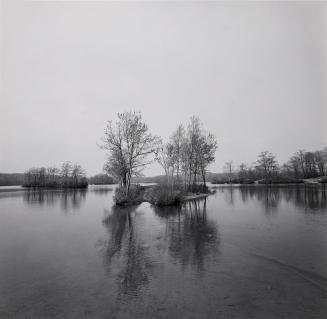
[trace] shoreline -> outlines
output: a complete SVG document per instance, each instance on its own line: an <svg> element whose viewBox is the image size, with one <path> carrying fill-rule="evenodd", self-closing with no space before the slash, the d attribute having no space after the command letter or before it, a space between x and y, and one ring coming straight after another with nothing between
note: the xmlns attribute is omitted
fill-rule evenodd
<svg viewBox="0 0 327 319"><path fill-rule="evenodd" d="M297 186L299 187L304 186L308 186L313 187L320 186L324 186L327 184L325 183L290 183L262 184L215 184L211 183L210 187L254 187L278 187Z"/></svg>
<svg viewBox="0 0 327 319"><path fill-rule="evenodd" d="M211 195L213 194L211 193L199 193L201 194L187 195L182 197L181 199L181 203L193 200L202 199L206 198Z"/></svg>

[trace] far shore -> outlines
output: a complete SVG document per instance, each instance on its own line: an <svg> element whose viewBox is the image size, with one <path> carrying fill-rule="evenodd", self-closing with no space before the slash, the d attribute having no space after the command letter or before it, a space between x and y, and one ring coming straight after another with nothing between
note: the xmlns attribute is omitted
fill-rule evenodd
<svg viewBox="0 0 327 319"><path fill-rule="evenodd" d="M311 187L318 186L325 186L326 183L285 183L265 184L243 183L245 184L233 183L231 184L227 183L212 183L208 182L206 186L214 188L223 187L274 187L303 186L307 186ZM0 188L0 192L10 192L26 190L71 190L88 189L86 188L57 188L35 187L36 188L28 187L24 187L21 185L2 185ZM193 197L199 198L206 197L211 194L198 194L200 195L184 196L184 201L193 199ZM89 186L116 186L119 184L91 184ZM148 188L157 184L158 183L141 183L140 185Z"/></svg>

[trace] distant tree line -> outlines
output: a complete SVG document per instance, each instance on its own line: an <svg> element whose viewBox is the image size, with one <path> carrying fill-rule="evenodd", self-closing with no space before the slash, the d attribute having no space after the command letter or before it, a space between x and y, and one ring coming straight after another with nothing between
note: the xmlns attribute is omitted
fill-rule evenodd
<svg viewBox="0 0 327 319"><path fill-rule="evenodd" d="M114 178L113 177L106 174L98 174L89 178L89 184L100 185L111 184L115 184L116 182Z"/></svg>
<svg viewBox="0 0 327 319"><path fill-rule="evenodd" d="M56 167L50 167L32 168L25 172L24 177L24 187L34 187L75 188L84 188L88 186L88 181L86 177L84 169L80 165L72 163L68 161L63 163L60 169Z"/></svg>
<svg viewBox="0 0 327 319"><path fill-rule="evenodd" d="M22 173L0 173L0 186L7 186L22 185L24 182L24 174Z"/></svg>
<svg viewBox="0 0 327 319"><path fill-rule="evenodd" d="M270 151L265 151L260 153L256 162L251 165L241 164L237 167L234 167L233 162L227 162L225 165L225 171L226 173L224 178L215 179L213 183L252 183L256 181L263 183L296 183L301 182L306 179L317 178L322 182L327 181L327 146L321 150L311 152L311 151L300 150L294 153L286 163L279 165L274 155Z"/></svg>
<svg viewBox="0 0 327 319"><path fill-rule="evenodd" d="M295 178L312 178L319 177L327 175L327 147L323 148L325 149L315 151L313 152L302 150L297 151L290 159L288 162L281 167L281 170L285 175L292 176Z"/></svg>

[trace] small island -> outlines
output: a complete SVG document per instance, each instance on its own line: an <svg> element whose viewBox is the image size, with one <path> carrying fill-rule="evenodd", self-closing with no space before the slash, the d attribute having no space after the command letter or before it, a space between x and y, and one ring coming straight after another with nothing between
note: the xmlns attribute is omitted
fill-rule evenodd
<svg viewBox="0 0 327 319"><path fill-rule="evenodd" d="M186 191L177 186L173 191L171 189L167 189L166 185L162 184L154 185L148 185L132 184L128 195L123 187L116 188L114 199L116 205L121 206L127 206L140 204L143 202L148 202L153 205L158 206L165 206L178 205L184 202L189 201L207 198L212 192L206 186L204 189L203 185L199 188L199 192L195 193Z"/></svg>
<svg viewBox="0 0 327 319"><path fill-rule="evenodd" d="M24 176L24 180L23 187L34 188L88 188L88 180L85 173L84 169L78 164L73 164L68 161L62 164L61 169L59 169L56 167L48 167L32 168L25 172Z"/></svg>
<svg viewBox="0 0 327 319"><path fill-rule="evenodd" d="M116 205L132 205L146 201L158 206L174 205L187 200L206 197L209 193L206 183L206 171L210 163L214 162L217 143L215 136L205 130L198 117L191 117L190 121L186 127L179 125L167 142L163 142L161 138L150 133L148 127L143 121L140 113L132 111L118 113L118 119L115 124L110 120L106 126L102 143L102 148L107 151L108 157L104 167L105 171L119 182L119 186L115 190L114 200ZM132 178L141 176L143 170L155 160L164 170L165 176L163 181L153 186L148 187L132 184ZM152 154L153 159L149 159Z"/></svg>

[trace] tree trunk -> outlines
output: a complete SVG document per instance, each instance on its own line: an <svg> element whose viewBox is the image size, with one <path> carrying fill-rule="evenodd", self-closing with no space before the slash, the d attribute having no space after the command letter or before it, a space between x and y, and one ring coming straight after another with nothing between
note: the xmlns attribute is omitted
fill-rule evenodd
<svg viewBox="0 0 327 319"><path fill-rule="evenodd" d="M206 185L206 180L205 175L205 171L206 170L202 169L202 173L203 183L205 187Z"/></svg>

